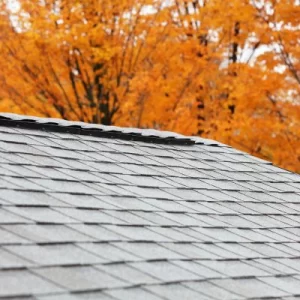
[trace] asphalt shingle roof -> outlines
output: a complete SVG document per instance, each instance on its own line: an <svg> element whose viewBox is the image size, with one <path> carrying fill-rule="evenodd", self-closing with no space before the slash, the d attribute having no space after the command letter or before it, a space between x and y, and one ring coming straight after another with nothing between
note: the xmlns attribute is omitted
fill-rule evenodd
<svg viewBox="0 0 300 300"><path fill-rule="evenodd" d="M273 166L269 163L213 141L166 132L110 127L52 119L44 119L8 114L0 114L0 299L61 300L96 299L104 300L129 299L157 300L168 299L176 300L271 299L293 300L300 294L300 176Z"/></svg>

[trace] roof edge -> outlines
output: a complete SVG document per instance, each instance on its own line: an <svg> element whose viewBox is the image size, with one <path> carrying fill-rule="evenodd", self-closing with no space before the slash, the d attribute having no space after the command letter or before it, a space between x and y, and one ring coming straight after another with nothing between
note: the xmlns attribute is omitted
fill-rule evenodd
<svg viewBox="0 0 300 300"><path fill-rule="evenodd" d="M114 138L124 140L139 141L143 142L159 144L182 145L193 145L200 142L197 138L197 142L194 138L167 131L160 131L152 129L144 129L109 126L73 121L68 121L63 119L51 118L44 118L8 113L0 113L0 126L11 127L16 127L20 128L41 130L45 131L67 133L100 137L109 138ZM205 143L203 140L203 144L217 145L217 143Z"/></svg>

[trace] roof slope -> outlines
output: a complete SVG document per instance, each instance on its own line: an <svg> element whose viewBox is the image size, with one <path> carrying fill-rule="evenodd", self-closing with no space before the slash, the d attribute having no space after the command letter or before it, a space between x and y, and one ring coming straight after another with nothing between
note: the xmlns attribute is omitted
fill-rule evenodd
<svg viewBox="0 0 300 300"><path fill-rule="evenodd" d="M269 298L290 300L300 292L300 176L275 167L269 163L215 142L165 133L128 129L123 129L46 119L39 119L3 114L0 123L0 298L52 300L102 299L185 300L260 299Z"/></svg>

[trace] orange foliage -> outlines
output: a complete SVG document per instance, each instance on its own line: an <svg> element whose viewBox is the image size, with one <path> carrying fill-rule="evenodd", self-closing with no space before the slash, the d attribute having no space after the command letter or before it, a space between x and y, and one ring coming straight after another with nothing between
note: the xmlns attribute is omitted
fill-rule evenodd
<svg viewBox="0 0 300 300"><path fill-rule="evenodd" d="M124 126L151 127L215 139L273 162L281 167L300 172L300 47L298 42L300 38L300 8L296 1L284 0L279 1L255 0L175 0L171 1L157 0L29 0L7 1L2 0L0 18L0 110L13 112Z"/></svg>

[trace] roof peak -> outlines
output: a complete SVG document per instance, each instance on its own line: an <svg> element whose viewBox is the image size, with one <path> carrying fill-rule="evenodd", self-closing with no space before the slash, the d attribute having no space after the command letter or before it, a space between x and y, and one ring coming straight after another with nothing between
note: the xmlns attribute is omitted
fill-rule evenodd
<svg viewBox="0 0 300 300"><path fill-rule="evenodd" d="M220 143L213 141L200 138L201 137L185 136L174 132L166 131L161 131L153 129L143 129L126 127L108 126L98 124L94 124L76 121L72 121L56 118L45 118L8 113L0 113L0 126L13 127L18 127L23 128L67 133L93 136L138 141L161 144L184 145L204 144L213 145L221 145Z"/></svg>

